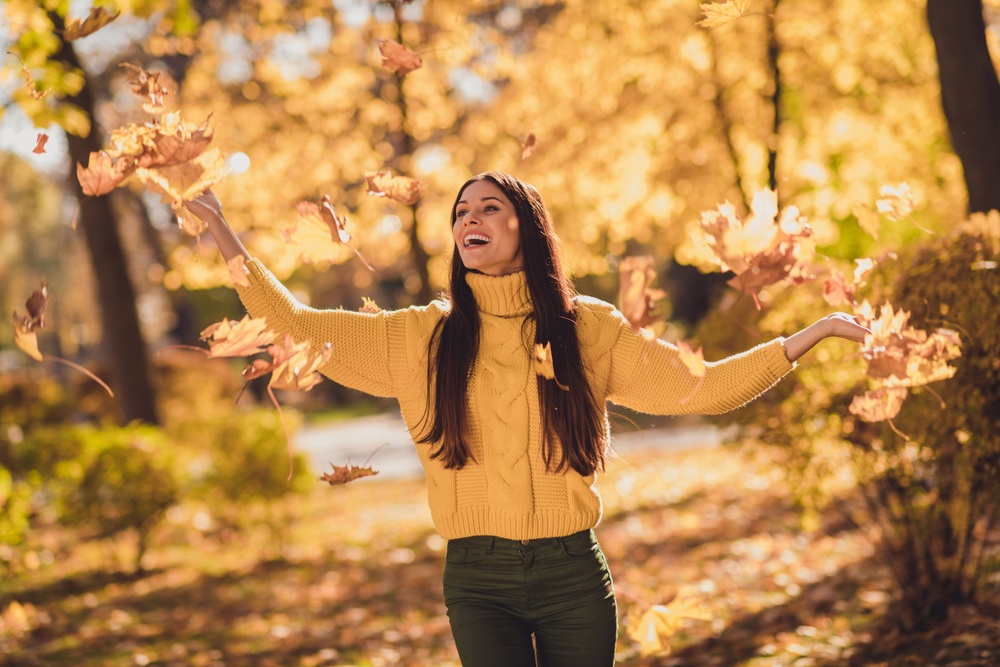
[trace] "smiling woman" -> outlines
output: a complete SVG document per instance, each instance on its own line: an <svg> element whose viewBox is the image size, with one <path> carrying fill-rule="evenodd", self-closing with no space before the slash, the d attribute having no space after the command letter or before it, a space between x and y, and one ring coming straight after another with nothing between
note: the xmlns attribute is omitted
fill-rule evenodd
<svg viewBox="0 0 1000 667"><path fill-rule="evenodd" d="M312 309L299 303L260 262L253 260L225 222L218 199L208 192L188 204L189 209L204 220L227 261L239 255L247 259L247 285L236 287L251 316L266 317L271 330L308 342L316 349L335 341L328 363L319 370L332 380L367 393L396 398L426 473L429 503L436 530L449 541L444 578L444 595L460 658L465 666L535 667L537 657L548 667L606 667L614 663L617 615L612 579L594 531L603 509L595 484L609 447L606 401L654 414L719 414L747 403L776 383L803 353L827 335L861 341L867 331L845 315L829 316L786 339L780 338L707 366L704 377L695 378L685 370L677 347L660 340L650 341L609 304L576 294L560 260L559 241L539 192L532 186L508 174L487 171L462 185L451 210L454 245L447 296L426 306L372 313ZM551 348L552 380L536 374L532 356L537 345Z"/></svg>

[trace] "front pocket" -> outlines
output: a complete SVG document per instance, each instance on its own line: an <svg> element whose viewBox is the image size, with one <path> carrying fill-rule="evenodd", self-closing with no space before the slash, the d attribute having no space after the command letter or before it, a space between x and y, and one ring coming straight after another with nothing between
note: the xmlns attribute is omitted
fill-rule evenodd
<svg viewBox="0 0 1000 667"><path fill-rule="evenodd" d="M484 549L480 548L470 548L457 545L449 545L446 554L446 564L452 566L461 566L478 564L483 558L484 554Z"/></svg>
<svg viewBox="0 0 1000 667"><path fill-rule="evenodd" d="M576 535L560 540L566 553L573 558L579 558L592 557L599 549L598 544L594 538L592 533L587 532L581 535Z"/></svg>

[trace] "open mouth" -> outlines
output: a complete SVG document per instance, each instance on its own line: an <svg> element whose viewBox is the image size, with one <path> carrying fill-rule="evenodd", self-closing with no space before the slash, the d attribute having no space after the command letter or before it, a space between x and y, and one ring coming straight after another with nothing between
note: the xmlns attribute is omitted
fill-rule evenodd
<svg viewBox="0 0 1000 667"><path fill-rule="evenodd" d="M464 239L464 247L468 248L482 246L488 244L491 239L484 235L474 233L467 235Z"/></svg>

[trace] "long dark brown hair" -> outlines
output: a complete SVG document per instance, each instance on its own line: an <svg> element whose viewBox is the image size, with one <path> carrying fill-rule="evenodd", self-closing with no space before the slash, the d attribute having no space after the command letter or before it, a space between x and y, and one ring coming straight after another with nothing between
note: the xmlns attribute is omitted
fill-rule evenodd
<svg viewBox="0 0 1000 667"><path fill-rule="evenodd" d="M570 389L560 389L555 383L538 376L537 383L543 432L542 455L547 469L562 472L568 467L585 476L603 469L606 443L604 408L594 397L582 362L576 328L577 306L572 298L575 292L561 265L558 239L540 194L534 187L504 173L486 172L472 178L461 187L451 210L451 223L454 228L457 206L466 188L474 182L488 181L498 186L512 203L519 222L519 238L527 284L534 310L535 344L550 343L556 378ZM461 469L472 456L468 440L468 384L479 347L480 317L474 295L465 280L469 270L464 266L456 244L453 252L448 296L451 303L449 314L437 324L430 342L431 361L427 373L428 395L433 395L433 411L429 400L422 424L430 421L418 442L430 444L442 442L430 456L442 460L447 469Z"/></svg>

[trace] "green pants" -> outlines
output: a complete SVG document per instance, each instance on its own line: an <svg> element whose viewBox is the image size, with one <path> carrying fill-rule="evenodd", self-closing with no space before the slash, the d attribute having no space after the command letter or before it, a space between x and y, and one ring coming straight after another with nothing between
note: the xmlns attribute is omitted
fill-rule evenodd
<svg viewBox="0 0 1000 667"><path fill-rule="evenodd" d="M617 611L612 582L606 561L592 530L586 530L566 537L521 541L485 536L449 540L444 575L444 596L452 629L463 667L535 667L537 646L537 664L543 667L609 667L613 665L617 632Z"/></svg>

